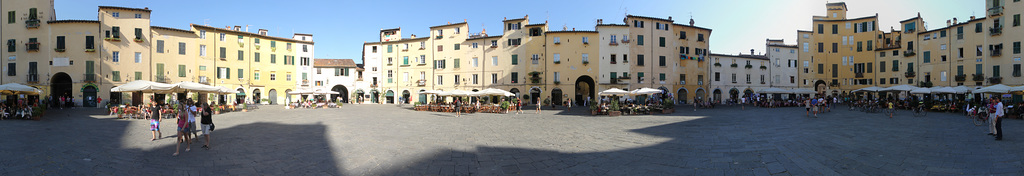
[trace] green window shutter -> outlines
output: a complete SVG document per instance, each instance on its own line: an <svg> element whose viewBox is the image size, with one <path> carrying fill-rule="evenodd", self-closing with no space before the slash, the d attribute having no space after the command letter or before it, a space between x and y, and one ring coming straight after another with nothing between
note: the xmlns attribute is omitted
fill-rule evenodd
<svg viewBox="0 0 1024 176"><path fill-rule="evenodd" d="M184 65L178 65L178 76L181 77L186 77L186 66Z"/></svg>
<svg viewBox="0 0 1024 176"><path fill-rule="evenodd" d="M637 45L644 45L644 36L642 35L638 35L637 40Z"/></svg>
<svg viewBox="0 0 1024 176"><path fill-rule="evenodd" d="M460 44L455 44L454 46L454 50L460 50Z"/></svg>
<svg viewBox="0 0 1024 176"><path fill-rule="evenodd" d="M94 67L95 61L86 61L86 74L94 74L95 72Z"/></svg>
<svg viewBox="0 0 1024 176"><path fill-rule="evenodd" d="M616 79L617 77L617 72L610 72L610 79Z"/></svg>
<svg viewBox="0 0 1024 176"><path fill-rule="evenodd" d="M393 45L388 45L387 50L388 53L392 53L393 47Z"/></svg>
<svg viewBox="0 0 1024 176"><path fill-rule="evenodd" d="M659 74L659 80L663 81L666 80L666 77L664 73L660 73L662 74Z"/></svg>
<svg viewBox="0 0 1024 176"><path fill-rule="evenodd" d="M513 55L511 56L512 60L511 61L512 65L518 65L518 55Z"/></svg>
<svg viewBox="0 0 1024 176"><path fill-rule="evenodd" d="M243 50L239 50L238 53L238 60L241 61L245 59L243 59L244 57L244 52Z"/></svg>
<svg viewBox="0 0 1024 176"><path fill-rule="evenodd" d="M923 63L930 63L930 51L925 51L921 54L923 54Z"/></svg>
<svg viewBox="0 0 1024 176"><path fill-rule="evenodd" d="M408 61L408 59L409 61L408 56L404 56L403 59L403 65L409 65Z"/></svg>
<svg viewBox="0 0 1024 176"><path fill-rule="evenodd" d="M665 43L666 43L665 41L665 37L660 37L659 40L659 46L661 47L665 47Z"/></svg>
<svg viewBox="0 0 1024 176"><path fill-rule="evenodd" d="M254 62L260 62L260 53L256 52L258 53L254 53Z"/></svg>
<svg viewBox="0 0 1024 176"><path fill-rule="evenodd" d="M9 11L8 14L8 23L10 24L15 23L15 13L16 15L15 11Z"/></svg>
<svg viewBox="0 0 1024 176"><path fill-rule="evenodd" d="M270 59L270 63L272 64L276 63L276 54L271 54L270 57L271 55ZM272 42L273 44L273 41Z"/></svg>
<svg viewBox="0 0 1024 176"><path fill-rule="evenodd" d="M120 80L120 72L118 71L112 71L112 81L117 82L121 81Z"/></svg>
<svg viewBox="0 0 1024 176"><path fill-rule="evenodd" d="M238 76L236 76L240 79L243 78L244 74L244 70L243 69L239 69L237 70Z"/></svg>
<svg viewBox="0 0 1024 176"><path fill-rule="evenodd" d="M459 68L460 66L460 59L454 59L454 68Z"/></svg>
<svg viewBox="0 0 1024 176"><path fill-rule="evenodd" d="M993 72L992 76L995 77L1000 77L1000 66L998 65L994 65L992 70Z"/></svg>
<svg viewBox="0 0 1024 176"><path fill-rule="evenodd" d="M226 67L225 68L225 72L224 70L225 77L226 79L230 79L231 77L230 78L231 69Z"/></svg>
<svg viewBox="0 0 1024 176"><path fill-rule="evenodd" d="M135 35L136 35L135 39L142 39L143 35L142 33L142 29L140 28L135 28Z"/></svg>
<svg viewBox="0 0 1024 176"><path fill-rule="evenodd" d="M272 48L275 47L276 47L276 41L272 41L271 40L270 45Z"/></svg>
<svg viewBox="0 0 1024 176"><path fill-rule="evenodd" d="M142 72L135 72L135 80L142 80Z"/></svg>
<svg viewBox="0 0 1024 176"><path fill-rule="evenodd" d="M164 64L162 63L157 63L156 66L156 75L159 77L164 75Z"/></svg>
<svg viewBox="0 0 1024 176"><path fill-rule="evenodd" d="M226 48L224 47L220 47L220 58L226 58Z"/></svg>

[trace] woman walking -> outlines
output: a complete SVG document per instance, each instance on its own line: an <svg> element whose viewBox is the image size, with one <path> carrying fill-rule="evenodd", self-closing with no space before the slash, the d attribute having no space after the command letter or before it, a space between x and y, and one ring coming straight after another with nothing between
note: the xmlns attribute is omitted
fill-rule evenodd
<svg viewBox="0 0 1024 176"><path fill-rule="evenodd" d="M151 141L155 141L155 139L162 138L162 134L159 129L160 123L162 119L161 117L161 113L159 105L151 104L151 115L149 116L148 117L150 121L150 126L151 132L153 136L151 140Z"/></svg>
<svg viewBox="0 0 1024 176"><path fill-rule="evenodd" d="M182 143L187 143L185 151L187 152L190 151L191 140L189 140L188 131L189 131L188 114L189 112L185 109L187 109L184 103L179 103L179 108L176 115L177 119L177 128L178 126L177 135L177 143L175 153L171 156L178 156L181 144Z"/></svg>
<svg viewBox="0 0 1024 176"><path fill-rule="evenodd" d="M539 114L540 114L541 110L541 103L540 101L536 101L536 107L537 105L536 109L536 113Z"/></svg>

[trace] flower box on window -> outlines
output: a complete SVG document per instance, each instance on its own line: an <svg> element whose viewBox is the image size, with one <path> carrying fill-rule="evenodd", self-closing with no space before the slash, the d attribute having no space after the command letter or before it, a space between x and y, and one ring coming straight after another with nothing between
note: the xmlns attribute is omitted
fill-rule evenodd
<svg viewBox="0 0 1024 176"><path fill-rule="evenodd" d="M560 61L555 61L552 63L556 64L560 64Z"/></svg>
<svg viewBox="0 0 1024 176"><path fill-rule="evenodd" d="M989 79L988 77L989 83L994 84L1001 84L1002 77L990 77Z"/></svg>
<svg viewBox="0 0 1024 176"><path fill-rule="evenodd" d="M120 41L120 38L105 38L106 41L112 41L116 42Z"/></svg>
<svg viewBox="0 0 1024 176"><path fill-rule="evenodd" d="M916 76L916 73L911 71L907 71L906 73L905 71L905 77L910 78L912 78Z"/></svg>
<svg viewBox="0 0 1024 176"><path fill-rule="evenodd" d="M962 74L958 74L960 75L955 75L955 81L960 82L964 82L966 79L966 75Z"/></svg>
<svg viewBox="0 0 1024 176"><path fill-rule="evenodd" d="M714 66L719 67L723 66L719 63L714 63Z"/></svg>
<svg viewBox="0 0 1024 176"><path fill-rule="evenodd" d="M134 38L133 41L136 42L144 42L144 40L140 38Z"/></svg>
<svg viewBox="0 0 1024 176"><path fill-rule="evenodd" d="M730 65L730 66L734 68L738 67L738 64L734 63Z"/></svg>
<svg viewBox="0 0 1024 176"><path fill-rule="evenodd" d="M260 49L260 45L254 45L255 49L259 50Z"/></svg>
<svg viewBox="0 0 1024 176"><path fill-rule="evenodd" d="M270 47L270 48L272 52L276 51L276 47Z"/></svg>
<svg viewBox="0 0 1024 176"><path fill-rule="evenodd" d="M53 49L57 52L65 52L66 50L67 49L59 48L58 48Z"/></svg>
<svg viewBox="0 0 1024 176"><path fill-rule="evenodd" d="M558 84L560 84L560 81L553 81L553 83L557 85Z"/></svg>
<svg viewBox="0 0 1024 176"><path fill-rule="evenodd" d="M754 67L753 66L748 64L746 65L745 66L746 69L750 69Z"/></svg>
<svg viewBox="0 0 1024 176"><path fill-rule="evenodd" d="M584 60L582 63L585 65L590 63L589 62L589 61Z"/></svg>
<svg viewBox="0 0 1024 176"><path fill-rule="evenodd" d="M973 76L972 80L975 81L984 81L985 79L984 74L973 74Z"/></svg>
<svg viewBox="0 0 1024 176"><path fill-rule="evenodd" d="M95 49L85 49L85 52L95 52Z"/></svg>

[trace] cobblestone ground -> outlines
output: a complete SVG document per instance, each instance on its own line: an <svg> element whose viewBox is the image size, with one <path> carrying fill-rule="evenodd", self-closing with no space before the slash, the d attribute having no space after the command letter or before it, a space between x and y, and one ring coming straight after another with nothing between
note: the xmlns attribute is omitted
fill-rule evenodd
<svg viewBox="0 0 1024 176"><path fill-rule="evenodd" d="M804 115L804 108L755 108L725 107L695 110L680 106L675 114L613 117L586 115L582 108L571 111L546 110L539 114L470 114L458 118L448 113L419 112L392 105L347 105L339 109L310 109L287 110L277 106L264 106L256 111L227 113L213 117L218 129L213 132L212 150L204 150L194 143L192 150L174 158L174 123L166 120L161 126L164 131L163 138L151 142L148 122L141 120L117 120L100 109L50 110L43 121L0 120L0 175L398 175L991 175L1024 175L1024 120L1004 120L1005 141L995 141L987 134L987 127L976 126L961 115L931 112L928 117L913 117L909 112L901 112L894 118L842 109L809 118Z"/></svg>

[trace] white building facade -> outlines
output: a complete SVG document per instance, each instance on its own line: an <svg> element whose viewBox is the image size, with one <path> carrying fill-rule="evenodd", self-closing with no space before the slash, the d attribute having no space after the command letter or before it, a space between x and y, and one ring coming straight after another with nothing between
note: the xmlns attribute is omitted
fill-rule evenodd
<svg viewBox="0 0 1024 176"><path fill-rule="evenodd" d="M311 80L312 83L311 89L315 91L331 91L338 92L338 94L329 96L329 100L336 102L351 102L350 95L352 91L356 86L359 69L353 59L314 59L310 82Z"/></svg>
<svg viewBox="0 0 1024 176"><path fill-rule="evenodd" d="M766 45L767 53L766 51L766 56L771 62L769 69L771 77L770 87L789 89L797 88L798 77L797 73L798 69L798 47L795 45L785 45L782 39L775 40L771 39L768 39Z"/></svg>
<svg viewBox="0 0 1024 176"><path fill-rule="evenodd" d="M299 43L295 43L299 46L296 46L298 50L296 52L296 74L299 78L294 80L296 80L296 88L300 90L309 90L310 86L312 86L310 80L310 76L312 69L312 63L314 56L314 44ZM297 40L313 42L313 36L310 34L300 34L298 33L293 35L293 39Z"/></svg>
<svg viewBox="0 0 1024 176"><path fill-rule="evenodd" d="M770 87L769 70L769 62L768 58L762 55L738 55L714 54L709 55L711 65L711 82L710 89L711 95L710 99L714 102L719 102L723 103L739 101L741 97L754 95L758 90L765 89Z"/></svg>

